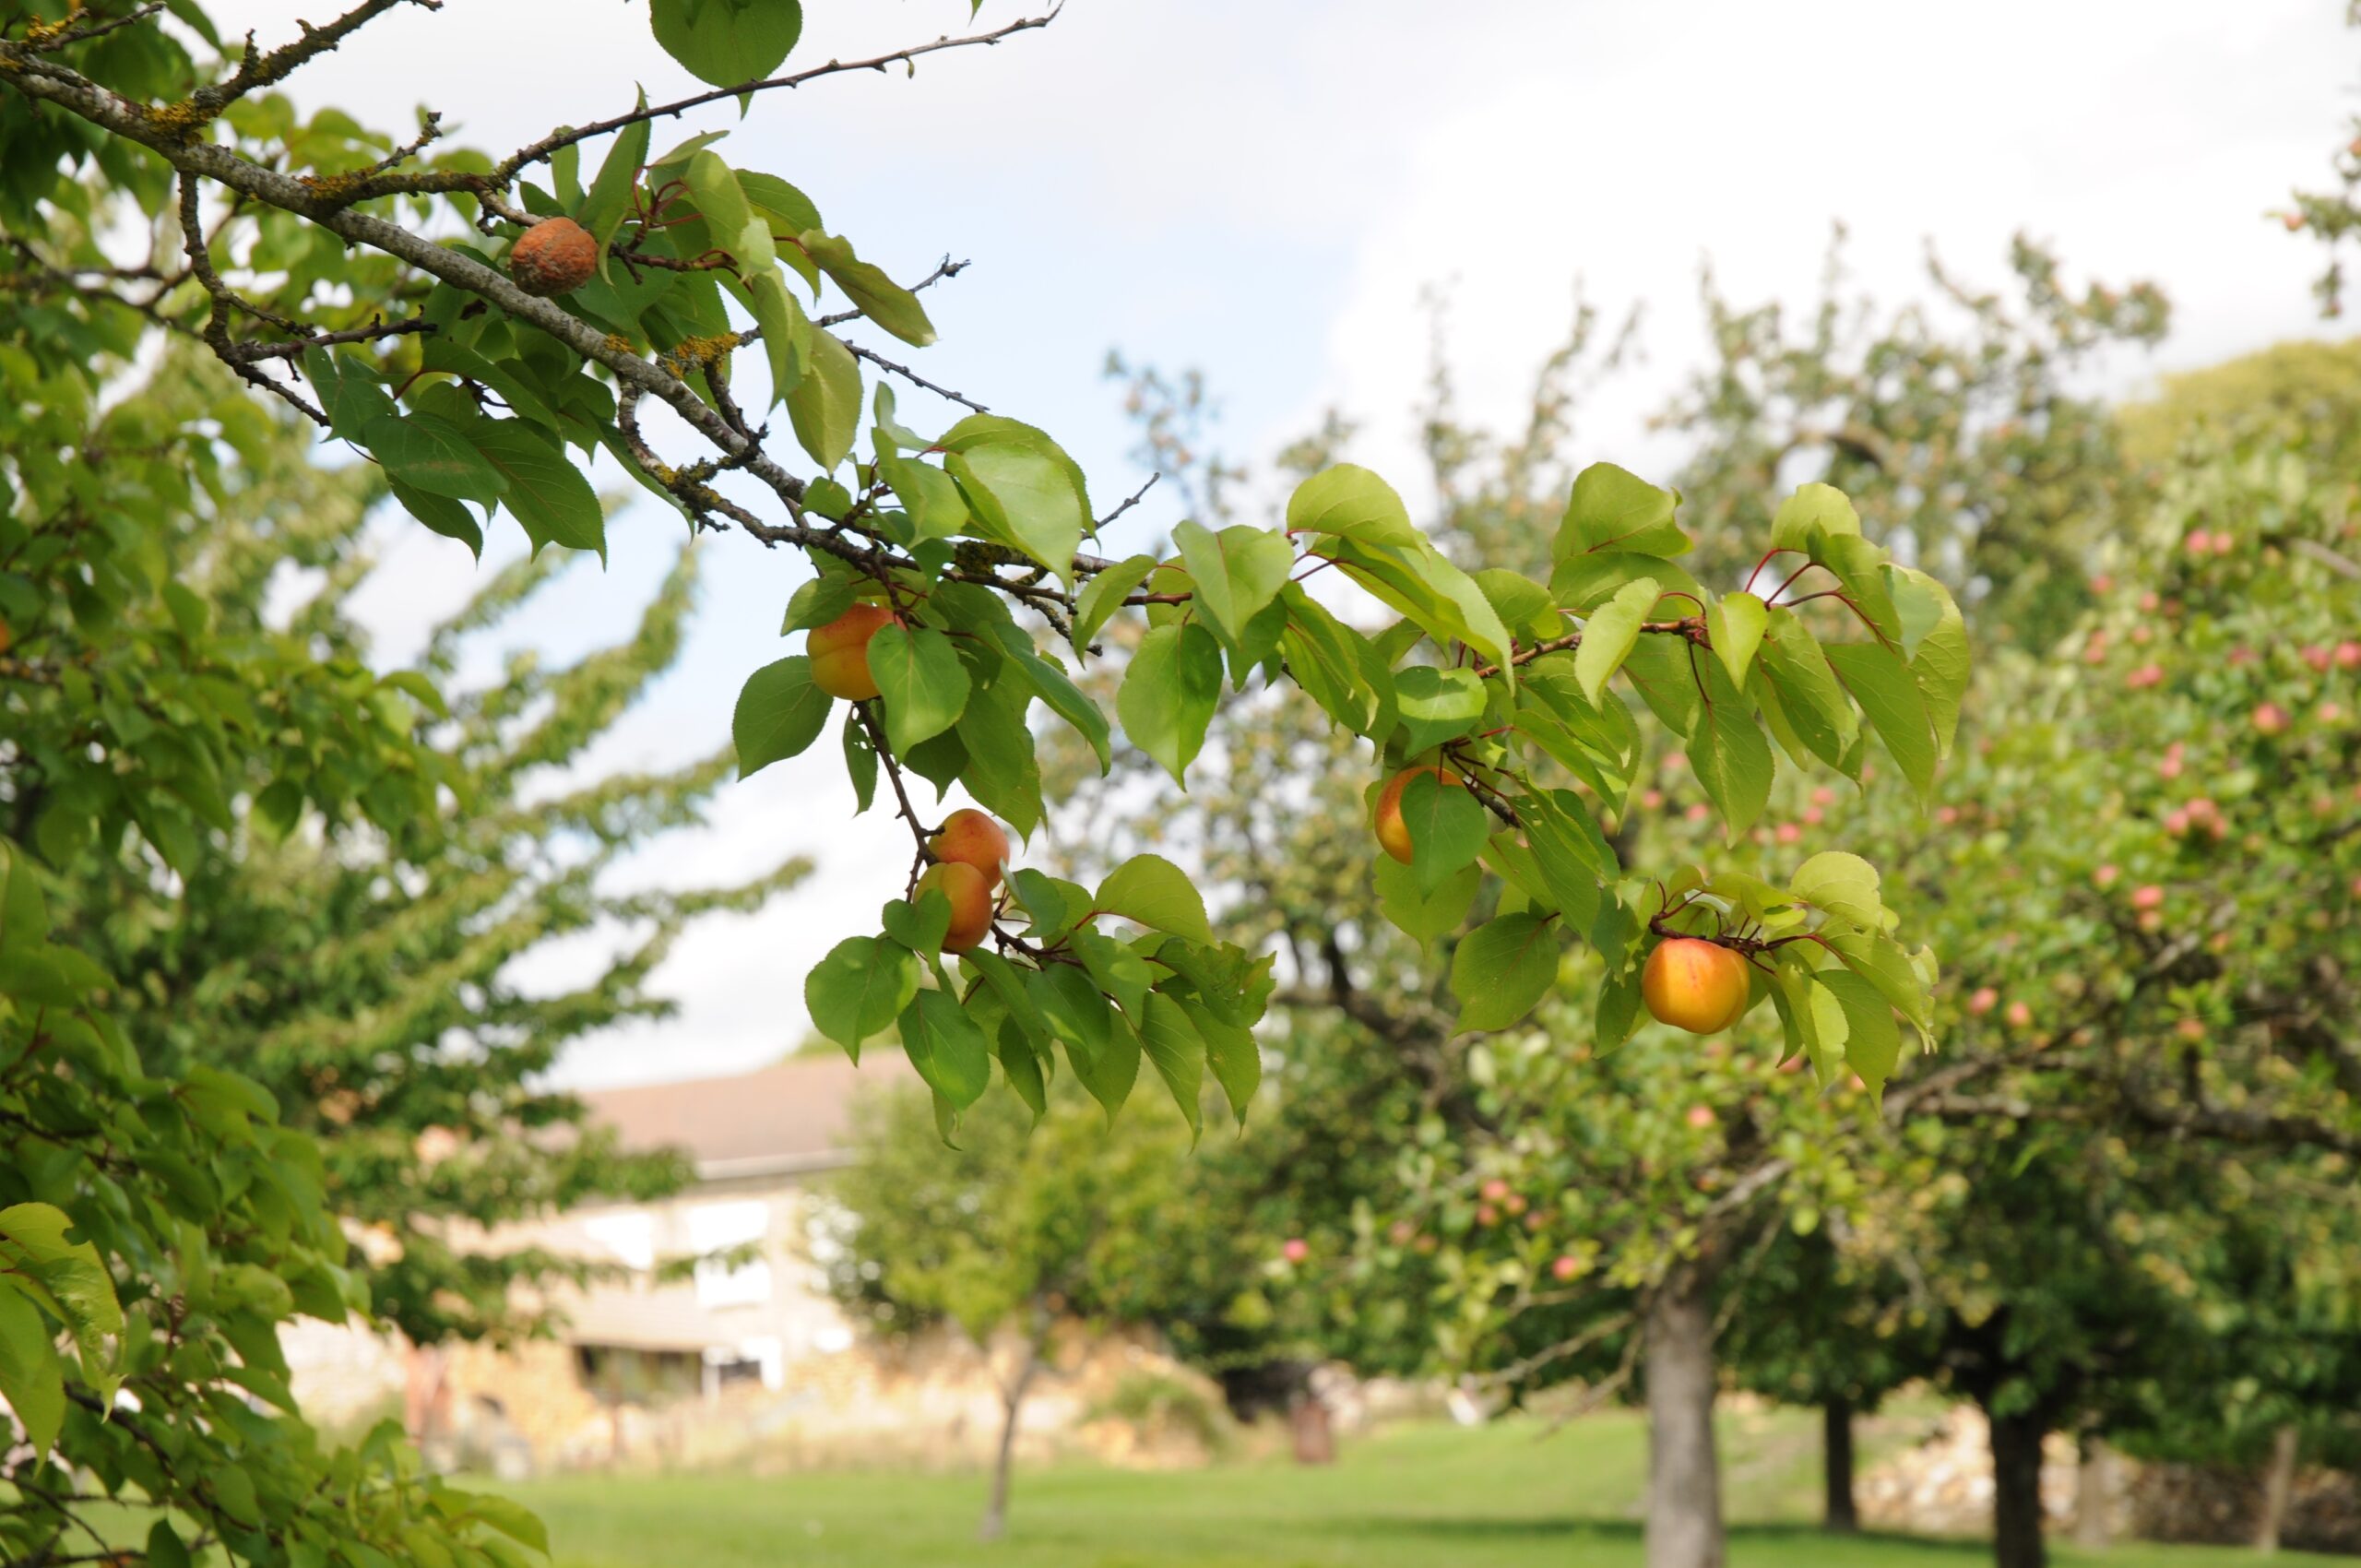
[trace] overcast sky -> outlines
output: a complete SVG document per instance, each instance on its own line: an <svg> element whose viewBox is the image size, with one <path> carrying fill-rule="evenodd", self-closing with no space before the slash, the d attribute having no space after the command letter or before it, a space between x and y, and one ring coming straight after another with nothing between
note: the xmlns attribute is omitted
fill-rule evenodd
<svg viewBox="0 0 2361 1568"><path fill-rule="evenodd" d="M1086 466L1103 507L1143 478L1101 365L1107 353L1207 372L1225 402L1224 448L1259 459L1334 405L1364 422L1363 460L1402 472L1428 345L1420 290L1448 284L1463 402L1474 415L1513 418L1533 365L1563 331L1576 281L1603 308L1645 307L1647 366L1584 420L1580 455L1660 469L1667 456L1640 425L1701 345L1694 298L1704 261L1737 300L1810 298L1833 220L1849 224L1856 280L1891 300L1919 291L1927 244L1972 278L1999 281L2008 238L2020 228L2058 247L2077 279L2156 279L2176 302L2176 336L2160 354L2109 366L2116 386L2320 329L2306 291L2318 255L2261 218L2296 184L2316 184L2354 106L2361 48L2332 0L1998 0L1975 7L1847 0L1406 4L1406 0L1072 0L1054 25L996 47L931 55L915 74L839 76L762 102L742 127L728 105L678 129L735 127L726 156L799 183L864 256L913 279L948 252L976 265L927 297L943 341L919 357L926 374L1055 433ZM665 846L633 874L720 878L789 851L815 857L816 878L761 920L708 921L661 972L682 1016L582 1047L564 1075L585 1085L734 1071L769 1061L802 1036L801 974L900 887L908 840L883 816L855 822L832 743L724 792L717 832ZM647 36L645 6L611 0L446 0L440 13L401 7L297 80L305 103L338 102L406 135L422 101L462 139L499 154L549 129L692 89ZM775 636L797 564L731 537L705 546L705 605L686 658L600 754L612 766L672 763L721 743L739 683L794 646ZM679 539L678 522L639 506L615 521L611 568L576 570L519 633L557 655L580 652L625 625ZM1028 14L995 0L969 25L966 0L814 0L796 64L850 57ZM387 659L408 657L424 625L480 579L465 550L404 525L366 600ZM283 40L310 3L217 0L219 23ZM548 984L589 960L579 952L536 961ZM948 422L924 397L904 398L908 423ZM1169 528L1170 505L1141 508L1142 532Z"/></svg>

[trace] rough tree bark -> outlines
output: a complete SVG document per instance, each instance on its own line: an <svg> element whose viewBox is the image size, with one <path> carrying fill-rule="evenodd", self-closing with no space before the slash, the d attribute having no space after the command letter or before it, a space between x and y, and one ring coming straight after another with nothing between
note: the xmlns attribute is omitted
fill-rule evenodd
<svg viewBox="0 0 2361 1568"><path fill-rule="evenodd" d="M1836 1533L1856 1533L1860 1526L1855 1491L1854 1410L1850 1400L1841 1395L1830 1397L1823 1406L1824 1530Z"/></svg>
<svg viewBox="0 0 2361 1568"><path fill-rule="evenodd" d="M997 1450L989 1501L978 1530L979 1540L994 1541L1005 1535L1014 1445L1022 1403L1040 1366L1049 1327L1048 1311L1037 1305L1015 1374L1001 1385L1003 1407L1003 1422Z"/></svg>
<svg viewBox="0 0 2361 1568"><path fill-rule="evenodd" d="M2257 1551L2272 1554L2278 1550L2291 1492L2298 1448L2298 1432L2293 1425L2284 1425L2275 1431L2272 1454L2264 1477L2264 1485L2254 1543Z"/></svg>
<svg viewBox="0 0 2361 1568"><path fill-rule="evenodd" d="M1726 1548L1713 1418L1716 1384L1708 1274L1701 1264L1681 1267L1655 1290L1648 1304L1645 1325L1645 1377L1650 1441L1650 1475L1645 1529L1646 1568L1723 1568Z"/></svg>
<svg viewBox="0 0 2361 1568"><path fill-rule="evenodd" d="M2098 1432L2085 1430L2079 1438L2074 1538L2077 1546L2098 1550L2110 1545L2111 1534L2109 1516L2113 1486L2113 1453Z"/></svg>
<svg viewBox="0 0 2361 1568"><path fill-rule="evenodd" d="M1987 1408L1994 1469L1994 1526L1996 1568L2046 1568L2047 1561L2040 1482L2042 1445L2047 1423L2038 1412L2027 1411L2004 1416L1993 1415Z"/></svg>

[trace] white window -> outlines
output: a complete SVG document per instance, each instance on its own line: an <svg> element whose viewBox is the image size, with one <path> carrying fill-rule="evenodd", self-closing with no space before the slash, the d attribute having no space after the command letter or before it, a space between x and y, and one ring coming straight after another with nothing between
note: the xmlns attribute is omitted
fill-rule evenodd
<svg viewBox="0 0 2361 1568"><path fill-rule="evenodd" d="M765 1202L755 1200L694 1206L685 1214L691 1250L702 1254L765 1241L769 1231L769 1206ZM701 1260L696 1264L694 1277L698 1303L706 1309L768 1302L773 1289L769 1261L757 1258L734 1265L722 1260Z"/></svg>
<svg viewBox="0 0 2361 1568"><path fill-rule="evenodd" d="M584 1233L631 1268L644 1272L653 1269L655 1259L654 1218L646 1212L625 1211L590 1216L583 1223Z"/></svg>

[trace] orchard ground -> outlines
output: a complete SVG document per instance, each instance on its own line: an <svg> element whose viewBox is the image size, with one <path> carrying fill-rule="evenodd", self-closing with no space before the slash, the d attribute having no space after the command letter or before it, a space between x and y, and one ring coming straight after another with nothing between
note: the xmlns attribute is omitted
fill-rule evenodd
<svg viewBox="0 0 2361 1568"><path fill-rule="evenodd" d="M1336 1466L1305 1469L1278 1459L1157 1474L1065 1465L1022 1473L1007 1539L984 1547L973 1538L986 1483L980 1472L816 1471L759 1477L730 1472L569 1477L515 1489L550 1525L555 1568L616 1568L653 1562L695 1562L702 1568L922 1568L989 1563L997 1568L1616 1568L1643 1562L1638 1519L1646 1466L1644 1426L1634 1412L1587 1416L1551 1433L1542 1421L1508 1420L1479 1430L1418 1424L1346 1443ZM1823 1536L1811 1524L1818 1493L1817 1415L1805 1410L1724 1418L1722 1427L1733 1568L1967 1568L1989 1557L1983 1542L1867 1533L1852 1538ZM2204 1568L2264 1561L2248 1550L2131 1543L2086 1553L2059 1542L2052 1551L2059 1568ZM1870 1437L1865 1464L1888 1450ZM2275 1562L2330 1562L2284 1552Z"/></svg>

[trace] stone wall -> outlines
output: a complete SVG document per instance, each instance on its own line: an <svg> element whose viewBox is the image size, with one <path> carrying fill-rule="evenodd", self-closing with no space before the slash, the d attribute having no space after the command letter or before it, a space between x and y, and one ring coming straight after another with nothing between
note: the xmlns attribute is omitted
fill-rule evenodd
<svg viewBox="0 0 2361 1568"><path fill-rule="evenodd" d="M1864 1524L1872 1527L1948 1534L1982 1534L1990 1530L1994 1491L1988 1421L1975 1406L1952 1407L1935 1420L1925 1438L1895 1456L1863 1472L1857 1479L1857 1499ZM2045 1513L2053 1532L2072 1525L2076 1500L2077 1457L2072 1439L2052 1434L2045 1445L2041 1487Z"/></svg>
<svg viewBox="0 0 2361 1568"><path fill-rule="evenodd" d="M2245 1545L2252 1540L2262 1505L2263 1479L2260 1470L2177 1464L2142 1467L2132 1490L2135 1527L2141 1538L2166 1541ZM2361 1555L2361 1481L2348 1472L2321 1469L2296 1470L2282 1527L2282 1544L2288 1549Z"/></svg>
<svg viewBox="0 0 2361 1568"><path fill-rule="evenodd" d="M1984 1534L1990 1529L1993 1490L1988 1423L1975 1406L1959 1406L1941 1414L1920 1442L1861 1474L1856 1487L1863 1522L1873 1527L1942 1534ZM2106 1468L2108 1538L2239 1545L2251 1542L2260 1510L2263 1482L2260 1470L2183 1465L2144 1465L2117 1454ZM2291 1549L2361 1554L2361 1481L2347 1472L2308 1468L2297 1471L2283 1526L2282 1544ZM2041 1484L2045 1513L2052 1534L2061 1536L2077 1526L2079 1457L2072 1439L2054 1432L2046 1443Z"/></svg>
<svg viewBox="0 0 2361 1568"><path fill-rule="evenodd" d="M961 1336L941 1332L905 1343L862 1340L843 1350L789 1358L777 1388L751 1381L665 1403L609 1403L583 1379L572 1347L544 1340L504 1350L473 1345L422 1351L361 1329L308 1325L287 1344L299 1400L330 1427L400 1413L437 1468L492 1471L507 1477L616 1466L673 1467L743 1459L771 1470L844 1463L968 1464L989 1459L998 1441L1002 1414L997 1375L1012 1366L1015 1347L1001 1345L990 1358ZM1207 1456L1202 1432L1093 1417L1129 1378L1156 1377L1188 1385L1217 1408L1219 1390L1140 1337L1059 1334L1021 1411L1017 1452L1027 1459L1080 1454L1110 1463L1153 1467L1201 1462Z"/></svg>

